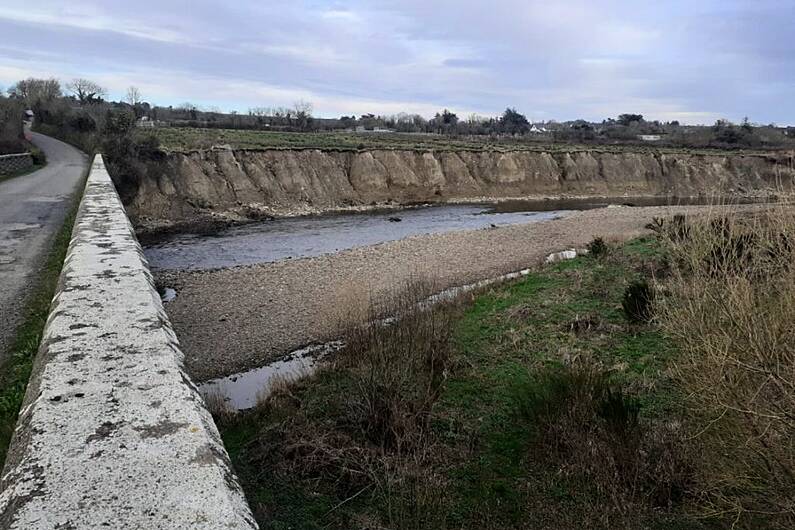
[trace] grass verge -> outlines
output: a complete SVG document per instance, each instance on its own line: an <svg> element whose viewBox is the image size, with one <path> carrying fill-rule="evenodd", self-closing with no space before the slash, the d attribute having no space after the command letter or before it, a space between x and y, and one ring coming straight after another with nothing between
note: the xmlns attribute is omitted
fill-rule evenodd
<svg viewBox="0 0 795 530"><path fill-rule="evenodd" d="M62 226L53 239L43 267L33 282L33 288L24 310L25 317L17 328L5 361L0 369L0 461L4 462L14 430L33 364L41 339L44 327L49 314L50 306L59 278L71 237L73 227L85 181L85 175L73 197Z"/></svg>
<svg viewBox="0 0 795 530"><path fill-rule="evenodd" d="M437 307L428 314L412 315L387 328L355 334L334 365L307 379L285 386L252 412L215 415L227 448L262 528L394 528L431 529L454 528L700 528L700 523L688 514L682 501L690 475L689 456L680 451L682 398L671 378L671 366L679 352L654 324L627 322L621 304L627 285L661 267L661 247L655 238L643 238L601 253L546 267L517 282L490 289L458 305Z"/></svg>

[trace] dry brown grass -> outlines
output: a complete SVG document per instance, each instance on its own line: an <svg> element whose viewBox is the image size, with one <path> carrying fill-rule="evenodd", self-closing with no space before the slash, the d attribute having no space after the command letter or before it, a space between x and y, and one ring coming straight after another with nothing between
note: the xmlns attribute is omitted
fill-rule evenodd
<svg viewBox="0 0 795 530"><path fill-rule="evenodd" d="M795 208L780 205L764 213L749 215L717 210L707 218L662 230L671 259L670 277L661 284L668 294L658 304L658 317L666 332L682 345L683 355L676 368L692 409L691 438L701 456L695 493L705 516L716 517L742 528L795 528Z"/></svg>
<svg viewBox="0 0 795 530"><path fill-rule="evenodd" d="M429 431L433 409L451 361L451 306L446 305L423 311L417 307L432 291L428 285L412 281L365 306L366 311L356 306L341 310L339 317L347 331L343 337L346 347L337 354L333 366L335 377L344 387L318 402L308 403L298 397L301 385L312 384L311 379L281 386L266 400L258 406L259 410L283 419L264 428L247 450L254 468L271 470L311 483L334 485L334 497L344 500L326 516L331 520L342 505L377 497L385 513L364 513L365 520L357 521L357 527L415 529L438 527L442 518L447 477L440 475L431 464L439 455L440 447ZM322 371L313 377L323 377Z"/></svg>
<svg viewBox="0 0 795 530"><path fill-rule="evenodd" d="M438 397L452 354L449 312L437 309L420 310L417 306L433 292L430 286L421 282L411 281L400 290L394 291L379 303L370 303L364 322L349 327L343 339L347 346L338 359L354 376L355 390L349 404L351 417L370 441L386 450L394 450L399 453L421 444L427 431L432 407ZM385 313L390 315L389 322L379 321Z"/></svg>
<svg viewBox="0 0 795 530"><path fill-rule="evenodd" d="M203 395L206 408L211 414L216 422L220 425L226 424L234 419L236 412L229 404L225 395L218 391L214 391Z"/></svg>

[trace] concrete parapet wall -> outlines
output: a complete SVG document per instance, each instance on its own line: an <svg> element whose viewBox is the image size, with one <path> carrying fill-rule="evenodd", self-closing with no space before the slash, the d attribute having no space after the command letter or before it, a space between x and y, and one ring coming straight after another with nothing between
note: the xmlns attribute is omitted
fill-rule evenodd
<svg viewBox="0 0 795 530"><path fill-rule="evenodd" d="M33 160L30 153L19 153L21 154L0 155L0 175L13 173L31 168L33 165Z"/></svg>
<svg viewBox="0 0 795 530"><path fill-rule="evenodd" d="M0 528L26 530L53 529L257 529L214 424L202 400L182 368L182 355L130 224L100 156L95 157L60 280L0 484Z"/></svg>

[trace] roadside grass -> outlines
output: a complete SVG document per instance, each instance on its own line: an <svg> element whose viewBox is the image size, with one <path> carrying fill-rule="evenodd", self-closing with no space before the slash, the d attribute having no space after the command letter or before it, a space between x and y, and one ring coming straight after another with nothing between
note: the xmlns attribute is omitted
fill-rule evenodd
<svg viewBox="0 0 795 530"><path fill-rule="evenodd" d="M647 236L595 257L583 257L542 268L521 280L509 283L396 324L386 337L370 337L349 349L330 367L309 378L287 385L251 412L216 416L224 441L262 528L479 528L701 528L700 523L688 515L682 499L689 475L689 457L677 443L682 397L672 381L670 367L679 352L654 324L628 324L620 306L625 286L659 266L660 249L657 239ZM449 322L449 338L433 343L422 329L435 317ZM395 359L381 354L394 351Z"/></svg>
<svg viewBox="0 0 795 530"><path fill-rule="evenodd" d="M59 278L68 247L83 188L81 183L72 198L72 204L65 217L62 227L55 235L43 266L38 275L32 282L32 289L24 309L25 317L17 328L5 360L0 368L0 461L5 462L8 449L12 438L20 408L22 404L35 357L41 340L44 327L49 314L50 306ZM84 177L80 183L86 182Z"/></svg>
<svg viewBox="0 0 795 530"><path fill-rule="evenodd" d="M374 149L428 151L526 151L567 152L586 151L596 153L680 153L705 154L726 153L718 149L697 149L647 146L639 145L582 145L534 141L530 138L453 137L433 134L326 132L301 133L248 130L164 127L143 130L136 132L142 137L155 136L159 141L160 147L166 151L187 152L226 144L235 149L249 150L282 149L315 149L329 151L360 151ZM737 154L752 154L756 151L738 151Z"/></svg>

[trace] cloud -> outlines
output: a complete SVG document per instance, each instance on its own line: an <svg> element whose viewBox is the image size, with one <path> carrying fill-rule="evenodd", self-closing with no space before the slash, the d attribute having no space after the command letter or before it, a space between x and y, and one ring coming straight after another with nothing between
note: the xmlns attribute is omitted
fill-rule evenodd
<svg viewBox="0 0 795 530"><path fill-rule="evenodd" d="M115 32L137 38L165 42L186 42L178 32L162 28L143 27L128 20L120 19L114 17L93 12L80 11L78 7L66 9L52 7L45 9L25 5L24 9L17 6L0 6L0 19L28 23L39 27L60 26L89 31L100 31Z"/></svg>
<svg viewBox="0 0 795 530"><path fill-rule="evenodd" d="M118 98L129 83L141 87L149 100L165 105L186 102L244 111L250 106L288 105L295 99L310 99L320 115L414 112L430 115L443 107L493 116L512 105L536 119L601 119L624 112L640 112L651 118L707 123L720 115L738 120L747 114L754 121L795 123L795 107L790 100L795 82L795 41L789 37L795 18L795 7L778 0L717 0L646 3L627 0L560 0L496 0L486 3L451 0L304 0L263 2L244 0L222 7L210 0L194 0L189 6L176 0L140 0L134 3L74 0L67 7L61 1L41 0L34 6L0 6L0 64L0 84L7 85L26 75L84 76L102 80Z"/></svg>

